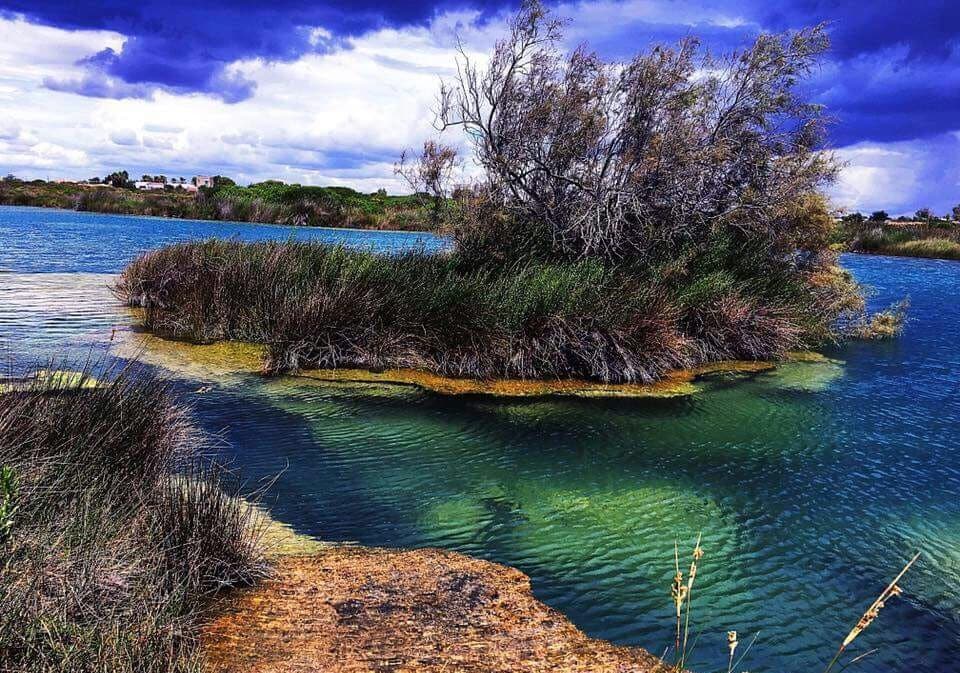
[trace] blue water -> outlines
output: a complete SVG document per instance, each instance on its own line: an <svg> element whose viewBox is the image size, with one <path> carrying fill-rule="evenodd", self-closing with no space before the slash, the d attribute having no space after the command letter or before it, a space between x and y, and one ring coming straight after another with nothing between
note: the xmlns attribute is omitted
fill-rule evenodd
<svg viewBox="0 0 960 673"><path fill-rule="evenodd" d="M436 250L444 245L442 239L427 233L405 232L384 232L223 222L114 215L25 207L0 207L0 271L88 273L116 273L138 253L169 243L215 237L222 238L235 237L244 241L281 240L314 240L357 247L397 250L416 249Z"/></svg>
<svg viewBox="0 0 960 673"><path fill-rule="evenodd" d="M879 648L852 670L870 673L960 671L960 351L955 344L960 316L960 263L846 255L843 264L872 288L871 305L880 308L909 295L910 319L900 340L848 344L828 351L832 362L790 364L750 378L712 378L692 397L666 400L494 400L487 398L452 398L386 386L333 385L288 378L266 380L252 376L222 376L169 364L199 424L225 438L224 456L253 481L281 473L267 502L275 516L319 538L386 546L442 546L513 565L531 575L535 593L590 634L662 653L673 641L669 591L675 538L684 555L702 530L704 553L694 600L695 671L726 670L726 630L737 629L742 643L760 634L738 670L818 672L865 608L916 548L924 557L902 583L904 592L851 647L851 656ZM290 229L92 216L0 208L0 266L62 273L0 273L0 347L20 365L56 352L78 355L110 349L113 330L125 330L130 320L106 292L111 277L136 251L168 240L208 235L222 227L243 237L288 237ZM412 237L349 232L355 241L392 251ZM300 235L338 236L345 232L295 230ZM140 230L143 241L117 234ZM52 231L45 218L62 218Z"/></svg>

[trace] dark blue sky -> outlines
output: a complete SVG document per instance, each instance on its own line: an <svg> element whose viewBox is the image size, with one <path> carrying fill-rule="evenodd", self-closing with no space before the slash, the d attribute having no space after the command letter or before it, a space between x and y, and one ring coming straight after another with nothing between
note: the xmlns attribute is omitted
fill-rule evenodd
<svg viewBox="0 0 960 673"><path fill-rule="evenodd" d="M710 48L721 51L743 45L761 31L782 31L827 22L834 43L830 58L811 84L814 97L827 105L835 120L830 141L838 149L865 142L927 141L960 131L960 0L789 0L778 2L759 0L656 0L619 3L586 1L559 6L561 13L574 15L573 34L610 57L624 56L655 41L671 42L689 34L699 35ZM324 2L294 0L173 3L116 1L0 0L0 9L8 19L22 17L32 24L73 31L108 30L125 36L122 45L86 54L78 62L86 76L69 79L46 78L46 89L93 98L152 99L158 91L178 95L201 94L234 106L258 97L258 82L230 67L236 61L257 58L276 63L292 63L312 53L330 53L350 48L349 40L386 28L408 29L427 25L440 14L479 9L473 24L499 20L514 3L493 3L452 0L448 2Z"/></svg>
<svg viewBox="0 0 960 673"><path fill-rule="evenodd" d="M741 43L760 30L787 30L825 21L830 23L837 69L816 81L817 94L839 119L833 135L837 146L863 140L901 140L953 130L960 126L960 86L944 86L943 69L957 67L960 48L960 3L955 0L788 0L780 3L757 0L710 0L700 3L677 3L676 24L635 22L628 33L612 30L612 36L596 35L595 44L614 53L653 40L672 41L691 32L699 34L712 46L724 49ZM235 103L254 95L254 83L224 74L224 67L235 60L253 57L282 61L295 59L310 51L338 49L339 38L358 35L381 27L423 24L440 11L470 7L492 14L510 3L468 2L384 2L380 1L324 2L293 0L177 3L116 1L82 2L59 0L2 0L0 4L6 11L23 14L32 22L69 29L106 29L124 34L128 39L121 52L107 50L89 57L89 65L134 86L117 92L80 82L77 92L97 96L145 94L155 85L182 92L203 92ZM723 11L744 20L744 25L725 28L687 20L689 8ZM310 41L311 27L325 27L333 36L317 43ZM893 70L878 83L865 74L881 64Z"/></svg>

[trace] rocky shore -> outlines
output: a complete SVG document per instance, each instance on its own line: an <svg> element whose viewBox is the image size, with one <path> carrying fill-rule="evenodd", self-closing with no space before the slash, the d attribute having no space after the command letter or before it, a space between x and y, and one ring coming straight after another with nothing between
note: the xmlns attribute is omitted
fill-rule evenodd
<svg viewBox="0 0 960 673"><path fill-rule="evenodd" d="M539 602L531 592L530 579L518 570L451 552L433 549L395 550L334 546L315 553L279 556L272 579L234 595L225 610L203 630L202 648L211 671L238 673L281 673L331 671L510 673L518 672L649 673L672 670L655 656L640 648L621 647L587 637L558 612Z"/></svg>

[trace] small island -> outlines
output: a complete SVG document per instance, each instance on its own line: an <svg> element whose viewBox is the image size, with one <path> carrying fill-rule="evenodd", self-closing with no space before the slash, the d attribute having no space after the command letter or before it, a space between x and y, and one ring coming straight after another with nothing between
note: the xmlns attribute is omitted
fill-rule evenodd
<svg viewBox="0 0 960 673"><path fill-rule="evenodd" d="M142 255L126 268L115 288L118 298L143 310L143 326L156 334L202 343L231 339L265 346L264 372L287 373L311 369L410 369L458 379L550 379L649 384L673 372L729 360L766 361L870 331L859 287L839 266L830 245L835 225L822 190L836 177L838 163L824 147L824 111L803 98L800 84L829 45L822 27L787 35L762 35L749 50L720 59L702 53L692 41L637 56L623 68L582 49L567 57L561 50L562 23L532 4L514 20L509 38L499 43L486 70L461 55L458 78L442 87L436 124L441 136L426 141L419 156L402 158L397 168L415 192L432 195L431 216L453 242L452 251L386 255L307 242L259 243L213 240L175 244ZM483 174L472 184L449 184L458 155L443 136L462 132ZM721 67L723 74L699 79L691 74Z"/></svg>

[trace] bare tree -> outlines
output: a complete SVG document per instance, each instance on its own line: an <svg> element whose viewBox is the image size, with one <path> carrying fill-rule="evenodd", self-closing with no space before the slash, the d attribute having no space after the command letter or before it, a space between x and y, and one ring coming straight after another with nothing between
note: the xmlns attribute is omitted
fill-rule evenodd
<svg viewBox="0 0 960 673"><path fill-rule="evenodd" d="M435 226L440 226L449 196L449 188L452 174L456 164L456 151L452 148L432 140L424 142L423 152L412 160L406 151L401 155L401 159L394 169L395 173L403 177L416 193L426 195L431 201L432 220Z"/></svg>
<svg viewBox="0 0 960 673"><path fill-rule="evenodd" d="M837 166L831 154L822 151L824 120L820 107L802 100L795 85L812 70L829 43L822 26L786 35L761 35L749 49L718 59L703 54L696 40L685 40L674 48L658 47L625 63L607 63L582 46L567 56L561 49L563 25L537 1L527 1L511 23L509 36L497 43L487 66L480 68L460 47L455 78L441 88L437 128L462 127L484 172L483 192L519 222L545 226L555 253L568 257L599 256L611 260L650 261L662 250L705 239L719 228L762 240L780 252L810 236L795 216L795 204L834 178Z"/></svg>

